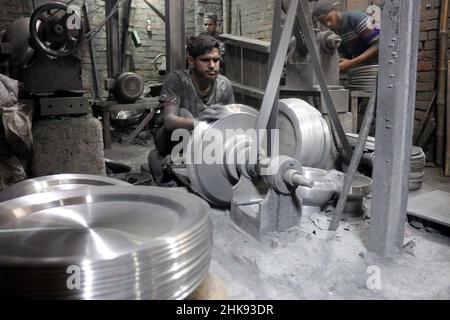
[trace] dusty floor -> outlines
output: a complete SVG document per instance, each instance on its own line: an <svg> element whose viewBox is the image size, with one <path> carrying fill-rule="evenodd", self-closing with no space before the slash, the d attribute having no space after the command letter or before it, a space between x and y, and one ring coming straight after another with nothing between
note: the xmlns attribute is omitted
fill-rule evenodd
<svg viewBox="0 0 450 320"><path fill-rule="evenodd" d="M440 233L430 228L418 230L407 223L405 237L405 251L393 259L382 260L367 252L366 248L370 219L356 218L348 218L342 222L338 232L329 234L326 230L331 219L324 214L303 216L301 225L283 233L271 234L265 237L262 242L258 242L249 236L230 220L228 211L212 209L212 216L214 224L214 245L210 272L221 280L230 299L404 299L450 299L450 238L448 234ZM135 146L124 148L115 147L107 153L107 157L127 164L139 171L141 164L145 163L150 146ZM438 168L427 168L424 190L411 194L414 196L425 190L436 190L450 191L450 179L441 177Z"/></svg>

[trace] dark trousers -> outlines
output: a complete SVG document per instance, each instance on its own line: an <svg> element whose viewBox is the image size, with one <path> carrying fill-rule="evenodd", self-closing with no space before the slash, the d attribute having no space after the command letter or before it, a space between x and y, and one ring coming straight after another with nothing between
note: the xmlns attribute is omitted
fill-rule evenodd
<svg viewBox="0 0 450 320"><path fill-rule="evenodd" d="M173 141L171 140L172 132L163 127L158 130L158 131L155 137L154 138L156 148L161 156L164 157L171 154L172 150L179 142L177 141Z"/></svg>

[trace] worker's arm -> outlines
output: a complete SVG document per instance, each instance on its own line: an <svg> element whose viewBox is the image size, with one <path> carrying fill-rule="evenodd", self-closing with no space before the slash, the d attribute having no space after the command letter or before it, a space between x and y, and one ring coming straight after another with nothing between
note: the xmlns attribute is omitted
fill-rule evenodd
<svg viewBox="0 0 450 320"><path fill-rule="evenodd" d="M377 57L379 52L378 46L376 45L375 45L366 50L364 53L352 59L341 59L340 66L340 68L341 72L345 72L351 68L357 67L358 65L362 64L367 61L369 61Z"/></svg>
<svg viewBox="0 0 450 320"><path fill-rule="evenodd" d="M180 72L171 72L167 77L162 88L159 99L160 107L163 111L163 117L164 127L168 130L172 131L178 129L185 129L190 130L194 128L194 123L193 119L190 119L180 116L180 104L181 104L183 88L181 74Z"/></svg>
<svg viewBox="0 0 450 320"><path fill-rule="evenodd" d="M194 119L192 118L187 118L181 117L178 115L179 109L179 107L174 104L166 104L163 109L164 111L164 127L168 130L185 129L190 130L194 129Z"/></svg>

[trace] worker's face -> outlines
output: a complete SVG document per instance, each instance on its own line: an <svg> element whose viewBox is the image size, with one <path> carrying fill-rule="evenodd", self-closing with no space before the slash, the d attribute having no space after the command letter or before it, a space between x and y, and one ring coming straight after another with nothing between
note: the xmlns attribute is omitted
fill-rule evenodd
<svg viewBox="0 0 450 320"><path fill-rule="evenodd" d="M215 33L216 31L217 25L213 20L209 19L204 19L204 29L207 34L211 35Z"/></svg>
<svg viewBox="0 0 450 320"><path fill-rule="evenodd" d="M202 55L194 59L191 57L189 57L188 61L195 73L196 73L197 77L206 79L213 82L219 73L220 67L220 53L218 49L214 48L213 50Z"/></svg>
<svg viewBox="0 0 450 320"><path fill-rule="evenodd" d="M319 18L319 22L324 25L328 28L332 30L336 30L340 26L340 22L341 20L339 12L336 10L331 10L328 14Z"/></svg>

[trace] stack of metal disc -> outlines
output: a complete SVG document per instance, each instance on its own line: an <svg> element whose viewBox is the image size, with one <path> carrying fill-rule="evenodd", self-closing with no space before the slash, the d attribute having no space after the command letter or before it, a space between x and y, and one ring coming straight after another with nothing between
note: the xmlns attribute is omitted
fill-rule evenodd
<svg viewBox="0 0 450 320"><path fill-rule="evenodd" d="M424 153L422 148L414 146L412 149L411 160L411 170L409 182L409 190L412 191L419 190L422 186L425 173L424 172L425 167L426 159L425 153Z"/></svg>
<svg viewBox="0 0 450 320"><path fill-rule="evenodd" d="M352 68L348 73L348 79L346 87L347 88L354 91L367 91L371 92L374 88L377 76L378 70L378 65L371 65L367 66L364 66Z"/></svg>
<svg viewBox="0 0 450 320"><path fill-rule="evenodd" d="M148 187L102 186L33 194L0 203L0 298L41 299L184 299L200 285L208 272L212 245L212 225L209 213L209 206L202 200L188 193L172 190Z"/></svg>
<svg viewBox="0 0 450 320"><path fill-rule="evenodd" d="M4 191L0 193L0 202L9 200L32 194L56 191L72 190L92 186L132 186L129 183L116 179L101 176L80 174L61 174L57 175L53 175L40 177L23 181L11 186Z"/></svg>
<svg viewBox="0 0 450 320"><path fill-rule="evenodd" d="M315 108L304 101L299 99L284 99L279 101L279 106L278 127L280 130L280 154L292 157L300 162L303 166L324 169L327 165L331 149L331 134L328 125L320 112Z"/></svg>
<svg viewBox="0 0 450 320"><path fill-rule="evenodd" d="M411 156L411 169L409 181L409 191L414 191L419 190L422 186L425 173L424 173L426 161L426 156L422 148L413 145ZM373 169L375 165L375 160L376 154L375 149L375 138L369 137L366 143L365 148L366 151L363 156L362 163L366 163ZM355 134L346 134L349 142L351 146L356 147L357 143L358 143L359 135Z"/></svg>

